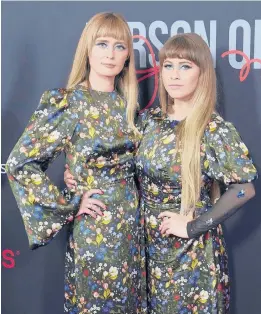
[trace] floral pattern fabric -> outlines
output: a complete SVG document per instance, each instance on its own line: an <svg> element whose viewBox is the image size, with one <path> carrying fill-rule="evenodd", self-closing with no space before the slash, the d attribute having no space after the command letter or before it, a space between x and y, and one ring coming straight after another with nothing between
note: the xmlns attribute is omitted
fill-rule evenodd
<svg viewBox="0 0 261 314"><path fill-rule="evenodd" d="M139 198L134 177L134 162L133 155L137 145L137 140L132 131L128 129L125 115L126 111L125 100L116 92L105 92L91 91L79 85L73 90L59 89L46 91L41 98L40 103L24 132L12 152L7 163L7 171L11 186L22 215L31 248L35 248L46 244L57 234L64 224L70 223L70 232L65 265L65 298L64 311L71 314L96 313L132 314L141 312L141 273L139 209ZM77 189L68 200L49 179L45 172L49 163L62 152L66 152L66 160L77 182ZM96 194L92 197L102 200L108 208L102 217L93 218L88 215L82 215L75 218L83 192L98 187L104 194Z"/></svg>
<svg viewBox="0 0 261 314"><path fill-rule="evenodd" d="M229 310L229 282L225 244L221 226L219 226L194 239L184 239L173 236L162 236L159 230L160 221L157 217L161 212L166 210L179 213L181 202L181 161L179 152L175 148L175 134L179 121L172 120L162 117L160 108L155 108L141 113L139 123L143 133L143 137L135 159L141 188L141 215L144 222L146 255L147 264L148 314L226 314ZM257 174L247 150L234 126L230 123L223 120L218 114L214 113L206 129L202 140L201 153L202 185L200 199L196 205L195 215L198 216L207 211L211 210L209 191L214 179L225 184L250 182L256 178Z"/></svg>

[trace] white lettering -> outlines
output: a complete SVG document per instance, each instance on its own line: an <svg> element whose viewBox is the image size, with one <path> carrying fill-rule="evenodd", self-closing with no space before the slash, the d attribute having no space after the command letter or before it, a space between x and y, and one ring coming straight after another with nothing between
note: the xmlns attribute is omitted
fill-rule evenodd
<svg viewBox="0 0 261 314"><path fill-rule="evenodd" d="M243 51L250 59L250 51L251 31L250 25L247 21L243 20L235 20L231 25L229 29L229 50L238 50L237 48L238 32L238 28L242 28L243 32L243 36L242 40L243 44ZM237 69L241 69L245 63L245 59L243 57L241 61L237 61L237 58L240 58L235 54L230 54L228 57L230 65L234 68Z"/></svg>
<svg viewBox="0 0 261 314"><path fill-rule="evenodd" d="M166 24L162 21L155 21L150 25L149 30L149 37L152 44L156 47L158 51L162 48L163 44L157 37L156 35L156 31L157 29L161 29L161 33L164 34L168 34L168 28ZM149 55L149 61L151 66L153 66L152 57L150 53ZM157 53L155 55L157 66L159 63Z"/></svg>
<svg viewBox="0 0 261 314"><path fill-rule="evenodd" d="M133 43L134 52L136 49L139 53L139 60L140 68L146 68L146 50L144 46L144 40L140 39L139 38L138 42L136 38ZM134 33L134 29L138 29L139 31L138 35L141 35L145 37L146 39L146 29L145 25L141 22L128 22L128 24L133 35Z"/></svg>
<svg viewBox="0 0 261 314"><path fill-rule="evenodd" d="M255 29L254 46L254 58L256 58L261 59L261 20L255 20ZM255 62L254 64L254 68L257 69L261 69L261 64L259 62Z"/></svg>
<svg viewBox="0 0 261 314"><path fill-rule="evenodd" d="M173 36L179 33L188 33L191 32L191 28L188 22L181 20L177 20L179 21L174 22L171 27L171 36ZM179 29L183 29L183 32L181 31L179 31Z"/></svg>

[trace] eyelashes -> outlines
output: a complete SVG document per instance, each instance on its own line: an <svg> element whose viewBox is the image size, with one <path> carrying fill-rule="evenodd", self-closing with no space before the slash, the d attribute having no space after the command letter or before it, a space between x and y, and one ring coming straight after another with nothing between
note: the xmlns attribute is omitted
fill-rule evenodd
<svg viewBox="0 0 261 314"><path fill-rule="evenodd" d="M180 66L179 69L187 70L192 68L191 66L187 64L184 64ZM163 65L164 68L170 70L170 69L174 69L174 66L171 64L167 64Z"/></svg>
<svg viewBox="0 0 261 314"><path fill-rule="evenodd" d="M107 46L107 44L102 42L100 42L95 45L103 48L106 48Z"/></svg>
<svg viewBox="0 0 261 314"><path fill-rule="evenodd" d="M126 50L126 47L122 45L118 45L114 48L117 48L119 50Z"/></svg>
<svg viewBox="0 0 261 314"><path fill-rule="evenodd" d="M164 66L162 66L166 69L170 69L174 67L170 64L164 64Z"/></svg>
<svg viewBox="0 0 261 314"><path fill-rule="evenodd" d="M126 47L125 46L121 44L118 44L113 48L120 51L122 51L126 50ZM109 45L105 42L98 42L97 44L96 42L96 46L106 49L108 46Z"/></svg>
<svg viewBox="0 0 261 314"><path fill-rule="evenodd" d="M182 65L183 69L187 70L193 68L189 65Z"/></svg>

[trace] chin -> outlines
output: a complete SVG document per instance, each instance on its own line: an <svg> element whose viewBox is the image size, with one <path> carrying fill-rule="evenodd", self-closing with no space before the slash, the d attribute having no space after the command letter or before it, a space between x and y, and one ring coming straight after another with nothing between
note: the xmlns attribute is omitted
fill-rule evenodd
<svg viewBox="0 0 261 314"><path fill-rule="evenodd" d="M174 99L182 99L187 97L189 95L187 95L183 93L170 91L169 93L168 91L169 96Z"/></svg>
<svg viewBox="0 0 261 314"><path fill-rule="evenodd" d="M114 77L120 73L120 71L116 71L115 69L111 70L112 69L101 69L103 70L99 71L99 75L104 76L110 77Z"/></svg>

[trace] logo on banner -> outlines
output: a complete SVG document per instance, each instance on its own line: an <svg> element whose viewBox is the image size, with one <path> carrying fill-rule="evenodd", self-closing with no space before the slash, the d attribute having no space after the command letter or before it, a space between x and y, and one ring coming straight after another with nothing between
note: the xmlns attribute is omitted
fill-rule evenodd
<svg viewBox="0 0 261 314"><path fill-rule="evenodd" d="M3 250L2 251L2 266L5 268L10 269L15 267L15 258L20 255L20 251L14 251L10 249L5 249Z"/></svg>
<svg viewBox="0 0 261 314"><path fill-rule="evenodd" d="M229 50L231 51L227 51L223 53L222 53L221 57L223 58L226 56L231 55L233 54L242 56L245 61L245 63L242 67L239 73L239 78L242 83L247 77L250 71L250 67L252 63L260 63L261 65L261 59L256 58L254 59L249 59L249 58L244 52L237 50Z"/></svg>

